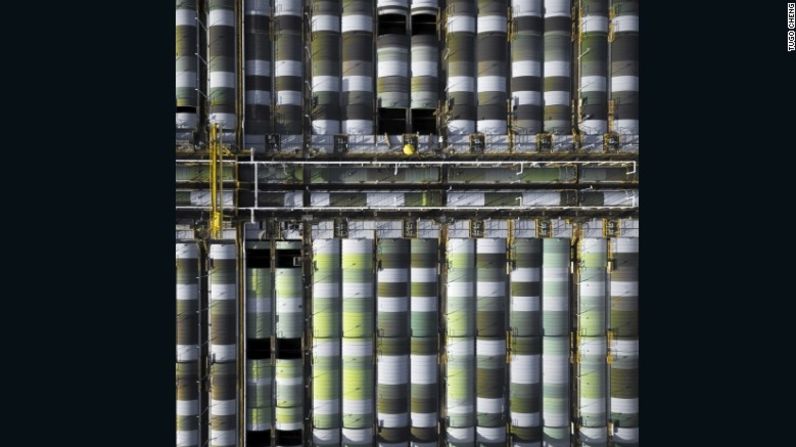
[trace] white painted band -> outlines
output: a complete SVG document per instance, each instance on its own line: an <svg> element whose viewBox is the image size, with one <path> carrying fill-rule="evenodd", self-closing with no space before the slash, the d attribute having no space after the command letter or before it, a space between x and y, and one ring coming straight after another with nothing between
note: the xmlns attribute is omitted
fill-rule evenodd
<svg viewBox="0 0 796 447"><path fill-rule="evenodd" d="M340 17L332 15L313 15L312 18L311 28L312 32L319 32L323 31L338 32L340 31Z"/></svg>
<svg viewBox="0 0 796 447"><path fill-rule="evenodd" d="M550 106L557 105L570 106L570 91L550 91L543 93L544 101L544 106Z"/></svg>
<svg viewBox="0 0 796 447"><path fill-rule="evenodd" d="M340 356L341 351L340 340L336 338L334 339L325 339L313 338L313 355L316 357L329 357Z"/></svg>
<svg viewBox="0 0 796 447"><path fill-rule="evenodd" d="M433 427L437 427L437 412L425 413L421 413L411 412L411 426L416 427L424 428Z"/></svg>
<svg viewBox="0 0 796 447"><path fill-rule="evenodd" d="M336 76L330 76L316 75L312 77L312 88L313 92L336 92L340 91L340 85L341 81L340 77Z"/></svg>
<svg viewBox="0 0 796 447"><path fill-rule="evenodd" d="M414 384L432 384L437 383L437 355L413 355L410 356L411 361L410 376L410 382Z"/></svg>
<svg viewBox="0 0 796 447"><path fill-rule="evenodd" d="M436 61L430 61L418 60L415 58L415 54L414 50L412 54L413 58L411 65L411 76L416 77L423 76L427 76L438 77L438 67Z"/></svg>
<svg viewBox="0 0 796 447"><path fill-rule="evenodd" d="M211 340L210 349L211 355L214 356L216 362L224 362L231 361L235 360L237 348L234 344L230 345L226 345L214 344Z"/></svg>
<svg viewBox="0 0 796 447"><path fill-rule="evenodd" d="M566 61L544 61L543 71L544 77L571 77L571 66L570 62Z"/></svg>
<svg viewBox="0 0 796 447"><path fill-rule="evenodd" d="M194 300L198 299L198 284L177 284L176 289L176 300Z"/></svg>
<svg viewBox="0 0 796 447"><path fill-rule="evenodd" d="M447 126L448 132L452 135L466 135L475 132L475 122L472 120L449 120Z"/></svg>
<svg viewBox="0 0 796 447"><path fill-rule="evenodd" d="M377 76L380 78L391 76L404 77L408 77L409 73L408 68L408 61L383 60L384 56L379 54L379 60L377 64Z"/></svg>
<svg viewBox="0 0 796 447"><path fill-rule="evenodd" d="M271 91L253 90L247 90L246 93L246 104L271 105Z"/></svg>
<svg viewBox="0 0 796 447"><path fill-rule="evenodd" d="M411 299L410 308L412 312L433 312L438 310L437 297L435 296L412 296Z"/></svg>
<svg viewBox="0 0 796 447"><path fill-rule="evenodd" d="M492 427L488 427L478 426L476 429L478 441L491 442L505 442L506 430L506 426ZM481 409L479 406L479 413Z"/></svg>
<svg viewBox="0 0 796 447"><path fill-rule="evenodd" d="M176 9L176 19L175 26L196 26L196 20L195 22L196 15L196 11L192 9Z"/></svg>
<svg viewBox="0 0 796 447"><path fill-rule="evenodd" d="M313 120L312 123L313 134L318 135L329 135L336 134L340 132L340 120Z"/></svg>
<svg viewBox="0 0 796 447"><path fill-rule="evenodd" d="M541 360L541 355L537 354L533 355L513 354L511 364L510 362L511 383L522 384L536 384L541 382L541 370L540 366Z"/></svg>
<svg viewBox="0 0 796 447"><path fill-rule="evenodd" d="M396 414L384 413L380 412L376 414L378 419L381 423L384 428L393 428L404 427L409 424L409 416L408 412L400 413Z"/></svg>
<svg viewBox="0 0 796 447"><path fill-rule="evenodd" d="M507 131L507 124L506 120L479 120L477 124L478 131L485 134L496 135L505 135Z"/></svg>
<svg viewBox="0 0 796 447"><path fill-rule="evenodd" d="M373 399L343 399L342 409L343 413L352 414L356 414L367 415L372 414L373 406Z"/></svg>
<svg viewBox="0 0 796 447"><path fill-rule="evenodd" d="M209 88L235 88L235 74L230 72L218 71L210 72L209 81Z"/></svg>
<svg viewBox="0 0 796 447"><path fill-rule="evenodd" d="M503 33L507 33L507 22L505 16L495 15L491 15L487 16L483 15L479 15L477 19L477 33L487 33L492 32Z"/></svg>
<svg viewBox="0 0 796 447"><path fill-rule="evenodd" d="M191 416L199 414L199 404L198 400L187 400L189 401L181 400L177 400L176 405L176 416Z"/></svg>
<svg viewBox="0 0 796 447"><path fill-rule="evenodd" d="M470 76L449 76L447 80L447 90L449 93L460 92L475 92L475 78Z"/></svg>
<svg viewBox="0 0 796 447"><path fill-rule="evenodd" d="M525 282L533 282L541 280L541 268L537 267L519 267L511 272L512 277L512 281Z"/></svg>
<svg viewBox="0 0 796 447"><path fill-rule="evenodd" d="M234 26L235 21L234 18L234 14L232 9L214 9L209 11L208 16L208 27L219 26Z"/></svg>
<svg viewBox="0 0 796 447"><path fill-rule="evenodd" d="M359 31L372 32L373 25L372 22L372 17L369 15L342 15L342 25L341 29L343 33L353 31Z"/></svg>
<svg viewBox="0 0 796 447"><path fill-rule="evenodd" d="M603 76L581 76L580 91L583 92L603 92L607 91L607 77Z"/></svg>
<svg viewBox="0 0 796 447"><path fill-rule="evenodd" d="M477 397L476 402L477 408L479 413L491 413L493 414L502 412L504 407L504 398L485 398Z"/></svg>
<svg viewBox="0 0 796 447"><path fill-rule="evenodd" d="M179 71L175 73L175 84L176 88L195 88L197 84L196 72Z"/></svg>
<svg viewBox="0 0 796 447"><path fill-rule="evenodd" d="M476 21L475 17L462 15L456 15L454 11L453 15L449 15L447 21L447 32L448 34L452 33L463 32L475 33L476 29Z"/></svg>
<svg viewBox="0 0 796 447"><path fill-rule="evenodd" d="M608 17L606 16L588 15L582 18L582 33L595 32L608 32Z"/></svg>
<svg viewBox="0 0 796 447"><path fill-rule="evenodd" d="M437 269L432 267L433 268L429 268L411 267L411 279L413 283L421 283L437 282Z"/></svg>
<svg viewBox="0 0 796 447"><path fill-rule="evenodd" d="M512 425L520 427L536 427L541 425L541 416L540 412L529 413L511 412Z"/></svg>
<svg viewBox="0 0 796 447"><path fill-rule="evenodd" d="M279 77L285 76L302 77L304 76L303 71L303 64L301 61L289 60L281 60L277 59L275 63L275 67L274 76Z"/></svg>
<svg viewBox="0 0 796 447"><path fill-rule="evenodd" d="M346 92L350 91L373 92L373 78L369 76L343 76L342 81L342 91Z"/></svg>
<svg viewBox="0 0 796 447"><path fill-rule="evenodd" d="M211 416L223 416L236 415L237 403L236 399L224 400L219 400L211 399L210 406L210 412Z"/></svg>
<svg viewBox="0 0 796 447"><path fill-rule="evenodd" d="M635 92L639 91L639 76L615 76L611 78L611 92L622 92L626 91L631 92Z"/></svg>
<svg viewBox="0 0 796 447"><path fill-rule="evenodd" d="M198 360L199 356L199 345L177 345L176 349L176 353L177 361L182 362L193 361Z"/></svg>
<svg viewBox="0 0 796 447"><path fill-rule="evenodd" d="M513 296L511 300L511 310L514 311L524 312L541 311L541 300L539 296Z"/></svg>
<svg viewBox="0 0 796 447"><path fill-rule="evenodd" d="M342 121L342 132L351 135L372 135L374 128L374 124L372 120L363 120L353 119L351 120L346 120Z"/></svg>
<svg viewBox="0 0 796 447"><path fill-rule="evenodd" d="M614 33L621 32L639 32L639 17L636 15L618 15L613 18L613 28Z"/></svg>

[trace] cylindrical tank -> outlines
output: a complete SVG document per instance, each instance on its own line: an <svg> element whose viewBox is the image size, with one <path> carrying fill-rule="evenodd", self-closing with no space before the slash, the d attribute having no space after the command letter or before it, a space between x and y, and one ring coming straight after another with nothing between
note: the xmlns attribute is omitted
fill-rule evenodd
<svg viewBox="0 0 796 447"><path fill-rule="evenodd" d="M447 247L447 260L448 264L447 283L446 316L448 337L475 337L475 306L476 302L475 289L476 272L475 267L475 240L453 238L448 240Z"/></svg>
<svg viewBox="0 0 796 447"><path fill-rule="evenodd" d="M446 403L449 420L447 432L449 445L464 446L472 445L475 440L475 426L476 422L475 411L475 313L476 301L475 290L476 272L475 268L476 258L475 239L448 239L446 252L448 265L446 308L447 334Z"/></svg>
<svg viewBox="0 0 796 447"><path fill-rule="evenodd" d="M615 429L614 438L615 445L628 446L638 446L639 440L638 360L639 353L638 336L638 238L620 237L612 240L613 269L610 275L610 284L611 304L610 325L613 335L611 350L613 359L610 368L610 410Z"/></svg>
<svg viewBox="0 0 796 447"><path fill-rule="evenodd" d="M197 361L179 362L176 365L176 393L177 397L176 414L176 447L199 447L199 432L198 417L200 412L198 396L199 390L199 384L198 369L199 365Z"/></svg>
<svg viewBox="0 0 796 447"><path fill-rule="evenodd" d="M512 0L512 18L511 57L512 69L511 90L513 118L512 131L519 134L535 134L542 131L542 98L543 26L543 16L542 0Z"/></svg>
<svg viewBox="0 0 796 447"><path fill-rule="evenodd" d="M514 240L513 254L514 268L511 272L511 284L510 325L512 336L510 376L510 412L514 445L518 447L541 447L541 337L542 333L541 308L541 288L542 240L535 238L519 238Z"/></svg>
<svg viewBox="0 0 796 447"><path fill-rule="evenodd" d="M271 82L271 39L270 35L271 19L271 5L269 0L245 0L245 34L244 42L245 48L245 120L244 125L246 142L245 146L260 150L264 149L265 141L265 135L272 131L271 118L272 89Z"/></svg>
<svg viewBox="0 0 796 447"><path fill-rule="evenodd" d="M369 135L374 134L373 58L373 2L360 0L344 0L341 27L343 41L342 54L342 133Z"/></svg>
<svg viewBox="0 0 796 447"><path fill-rule="evenodd" d="M578 343L577 347L580 359L578 366L578 407L580 419L580 437L584 446L603 447L607 445L607 363L606 322L607 286L606 282L607 254L607 240L600 238L584 238L579 241L579 258L577 307Z"/></svg>
<svg viewBox="0 0 796 447"><path fill-rule="evenodd" d="M272 383L273 375L273 365L271 359L251 359L247 360L247 393L246 397L247 409L247 416L246 429L250 432L266 432L272 429L272 401L273 393Z"/></svg>
<svg viewBox="0 0 796 447"><path fill-rule="evenodd" d="M303 327L304 317L302 301L303 301L302 290L302 273L301 268L295 267L277 268L275 274L276 322L276 336L279 338L300 338L303 333Z"/></svg>
<svg viewBox="0 0 796 447"><path fill-rule="evenodd" d="M200 277L199 270L199 246L195 243L176 243L176 272L177 283L176 287L177 335L177 342L176 357L178 362L198 361L200 352L198 334L199 286Z"/></svg>
<svg viewBox="0 0 796 447"><path fill-rule="evenodd" d="M330 135L339 133L341 116L340 109L341 35L340 31L341 11L341 0L312 0L311 39L312 99L312 134Z"/></svg>
<svg viewBox="0 0 796 447"><path fill-rule="evenodd" d="M568 134L572 132L571 114L571 0L544 0L544 62L543 66L544 86L543 94L544 108L544 132L559 134Z"/></svg>
<svg viewBox="0 0 796 447"><path fill-rule="evenodd" d="M584 134L594 134L598 135L607 132L607 116L608 112L607 95L608 55L608 0L580 0L581 16L581 36L580 53L577 57L579 62L579 95L580 109L579 130Z"/></svg>
<svg viewBox="0 0 796 447"><path fill-rule="evenodd" d="M315 239L313 243L313 298L312 302L313 336L313 441L315 445L330 446L340 446L341 412L341 305L341 248L339 239Z"/></svg>
<svg viewBox="0 0 796 447"><path fill-rule="evenodd" d="M449 420L447 430L448 446L473 446L475 439L475 391L474 356L475 352L474 337L452 337L448 336L446 346L447 353L446 378L446 395L447 413Z"/></svg>
<svg viewBox="0 0 796 447"><path fill-rule="evenodd" d="M431 447L437 445L438 395L437 337L438 331L438 241L434 239L411 239L411 305L411 367L410 371L411 379L410 399L412 447Z"/></svg>
<svg viewBox="0 0 796 447"><path fill-rule="evenodd" d="M406 15L409 7L409 0L376 0L377 11L378 15L391 14Z"/></svg>
<svg viewBox="0 0 796 447"><path fill-rule="evenodd" d="M507 283L506 260L506 240L501 238L476 239L476 294L477 298L476 323L477 338L476 343L477 366L476 364L477 427L476 431L477 441L482 445L487 446L505 442L505 386L506 342L505 338L506 322L506 299Z"/></svg>
<svg viewBox="0 0 796 447"><path fill-rule="evenodd" d="M377 250L378 261L377 282L377 416L380 428L378 442L379 446L406 445L409 439L409 308L410 239L379 239Z"/></svg>
<svg viewBox="0 0 796 447"><path fill-rule="evenodd" d="M304 387L302 359L281 359L277 358L275 366L276 402L275 417L275 429L285 431L301 430L303 423L303 389Z"/></svg>
<svg viewBox="0 0 796 447"><path fill-rule="evenodd" d="M342 342L343 366L342 392L343 396L342 410L343 414L343 427L342 432L344 445L372 445L374 416L373 411L373 395L374 391L373 368L373 345L371 337L348 338L344 337Z"/></svg>
<svg viewBox="0 0 796 447"><path fill-rule="evenodd" d="M236 96L236 80L235 69L236 65L235 48L235 29L234 0L208 0L208 18L207 22L209 47L208 54L208 88L209 122L218 124L222 131L229 132L236 130L235 100Z"/></svg>
<svg viewBox="0 0 796 447"><path fill-rule="evenodd" d="M273 278L269 267L253 267L250 263L246 269L246 287L247 293L246 297L247 321L246 330L248 339L267 342L273 334L272 296ZM247 248L268 248L268 242L249 242Z"/></svg>
<svg viewBox="0 0 796 447"><path fill-rule="evenodd" d="M478 119L477 131L486 134L506 134L507 103L506 86L508 65L507 42L507 23L506 16L507 10L507 0L478 0L477 36L477 81L478 103L477 115Z"/></svg>
<svg viewBox="0 0 796 447"><path fill-rule="evenodd" d="M404 109L409 107L409 37L405 34L383 34L378 36L377 41L377 99L380 108Z"/></svg>
<svg viewBox="0 0 796 447"><path fill-rule="evenodd" d="M210 246L209 295L210 321L210 354L213 362L234 362L236 358L236 345L237 333L236 328L237 276L236 247L234 243L215 243Z"/></svg>
<svg viewBox="0 0 796 447"><path fill-rule="evenodd" d="M175 63L176 77L176 129L183 129L194 130L198 123L198 95L196 91L198 87L197 68L197 58L195 54L197 50L196 0L176 0L176 59Z"/></svg>
<svg viewBox="0 0 796 447"><path fill-rule="evenodd" d="M209 443L211 447L222 447L237 446L237 403L236 380L236 364L232 362L210 364L210 374Z"/></svg>
<svg viewBox="0 0 796 447"><path fill-rule="evenodd" d="M340 444L341 417L340 413L341 397L341 350L339 338L314 338L313 343L313 437L315 445L330 446L336 446Z"/></svg>
<svg viewBox="0 0 796 447"><path fill-rule="evenodd" d="M303 61L305 57L302 28L303 16L303 0L274 0L275 70L274 68L276 102L275 100L276 133L294 135L301 134L303 129L303 110L304 72Z"/></svg>
<svg viewBox="0 0 796 447"><path fill-rule="evenodd" d="M411 38L411 109L435 109L438 101L439 77L438 67L439 47L436 35L432 34L415 34Z"/></svg>
<svg viewBox="0 0 796 447"><path fill-rule="evenodd" d="M313 325L313 338L339 339L341 335L341 268L340 239L318 239L313 241L313 299L312 303Z"/></svg>
<svg viewBox="0 0 796 447"><path fill-rule="evenodd" d="M373 239L342 239L342 294L343 308L342 341L343 363L342 392L343 444L350 446L372 446L374 417L373 337L374 313L373 267Z"/></svg>
<svg viewBox="0 0 796 447"><path fill-rule="evenodd" d="M448 106L447 132L452 135L474 133L476 128L475 124L477 103L476 102L475 55L476 7L475 0L453 0L448 2L447 11L446 37L447 47L444 51L447 58L447 85L446 89Z"/></svg>
<svg viewBox="0 0 796 447"><path fill-rule="evenodd" d="M570 379L569 348L570 344L569 321L570 254L570 240L566 238L545 238L543 242L542 277L542 296L543 338L542 361L543 404L542 408L543 422L543 444L552 447L570 447L570 404L569 393Z"/></svg>
<svg viewBox="0 0 796 447"><path fill-rule="evenodd" d="M614 108L614 115L613 130L621 134L639 134L639 102L638 98L639 84L638 43L639 35L638 0L612 0L611 5L613 16L611 24L613 34L610 49L611 98Z"/></svg>

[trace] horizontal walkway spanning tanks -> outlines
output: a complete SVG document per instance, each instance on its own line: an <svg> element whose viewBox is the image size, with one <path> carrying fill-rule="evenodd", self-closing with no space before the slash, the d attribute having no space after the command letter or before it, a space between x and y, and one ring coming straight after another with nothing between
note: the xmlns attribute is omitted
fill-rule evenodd
<svg viewBox="0 0 796 447"><path fill-rule="evenodd" d="M176 0L176 447L402 446L622 447L639 445L639 350L638 293L639 239L638 0Z"/></svg>

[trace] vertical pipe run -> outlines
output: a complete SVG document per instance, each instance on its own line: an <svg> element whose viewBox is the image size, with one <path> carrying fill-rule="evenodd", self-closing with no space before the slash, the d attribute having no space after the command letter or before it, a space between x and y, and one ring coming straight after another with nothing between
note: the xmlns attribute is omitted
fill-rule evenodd
<svg viewBox="0 0 796 447"><path fill-rule="evenodd" d="M476 351L477 359L476 368L477 426L476 435L478 444L486 447L505 445L506 404L505 399L505 390L506 340L505 335L507 278L506 273L506 239L487 239L476 239L476 294L477 300L476 323Z"/></svg>
<svg viewBox="0 0 796 447"><path fill-rule="evenodd" d="M379 429L377 441L379 446L405 446L409 440L409 317L410 239L379 239L377 249L378 263L377 284L377 416Z"/></svg>
<svg viewBox="0 0 796 447"><path fill-rule="evenodd" d="M437 274L438 254L438 241L434 239L411 239L411 268L410 272L411 316L411 338L410 399L412 447L433 447L437 446L438 395L439 391L437 357L438 350L437 343L439 309L438 298L438 278Z"/></svg>
<svg viewBox="0 0 796 447"><path fill-rule="evenodd" d="M271 119L272 88L271 69L271 0L246 0L245 5L245 89L245 147L252 147L259 152L265 149L265 135L272 132Z"/></svg>
<svg viewBox="0 0 796 447"><path fill-rule="evenodd" d="M349 446L371 446L374 436L373 391L374 387L373 368L373 314L374 310L373 279L373 239L342 239L342 292L343 308L342 341L343 363L343 403L342 407L343 419L343 444Z"/></svg>
<svg viewBox="0 0 796 447"><path fill-rule="evenodd" d="M360 0L344 0L341 27L343 41L342 50L342 132L353 135L370 135L374 134L373 59L373 2Z"/></svg>
<svg viewBox="0 0 796 447"><path fill-rule="evenodd" d="M607 424L606 378L607 374L606 311L607 298L606 294L607 244L606 240L601 238L584 238L579 241L579 262L577 316L579 343L577 347L580 358L578 374L578 407L580 419L579 437L583 447L606 447L608 439Z"/></svg>
<svg viewBox="0 0 796 447"><path fill-rule="evenodd" d="M577 56L579 67L579 88L578 97L580 104L579 130L584 134L594 134L599 135L607 132L608 105L607 100L608 54L608 0L580 0L581 16L581 36L582 40L580 48L581 54Z"/></svg>
<svg viewBox="0 0 796 447"><path fill-rule="evenodd" d="M447 357L446 398L448 419L447 436L448 444L452 446L472 446L475 441L475 376L474 372L476 299L475 290L476 273L475 266L476 247L474 239L448 239L446 252L448 265L446 315L447 325Z"/></svg>
<svg viewBox="0 0 796 447"><path fill-rule="evenodd" d="M274 73L276 101L275 111L276 123L275 129L278 134L295 135L302 134L303 114L304 69L303 67L304 53L302 26L303 20L303 0L275 0L274 5L275 65Z"/></svg>
<svg viewBox="0 0 796 447"><path fill-rule="evenodd" d="M234 15L234 0L208 0L209 7L208 20L208 41L209 45L208 58L208 78L209 122L218 124L223 135L235 132L237 119L235 111L236 84L235 69L235 35L236 29Z"/></svg>
<svg viewBox="0 0 796 447"><path fill-rule="evenodd" d="M510 411L514 446L519 447L541 447L541 419L542 395L541 366L542 330L541 295L542 240L533 238L516 238L513 249L515 265L511 273L510 325L512 337L510 382Z"/></svg>
<svg viewBox="0 0 796 447"><path fill-rule="evenodd" d="M237 446L237 397L236 388L237 378L236 369L237 351L236 342L237 264L236 257L237 251L234 243L218 243L211 243L209 256L211 264L209 275L209 299L210 317L209 321L210 367L210 447Z"/></svg>
<svg viewBox="0 0 796 447"><path fill-rule="evenodd" d="M486 134L496 134L505 135L507 128L506 86L508 57L507 50L507 22L506 18L507 6L507 0L478 0L477 39L477 77L478 104L477 115L478 120L477 131Z"/></svg>
<svg viewBox="0 0 796 447"><path fill-rule="evenodd" d="M570 0L544 0L544 62L543 66L544 86L543 94L544 106L544 131L548 133L561 134L568 134L572 133L571 112L571 6Z"/></svg>
<svg viewBox="0 0 796 447"><path fill-rule="evenodd" d="M199 403L199 363L200 351L198 327L199 293L199 247L195 242L176 243L176 277L177 343L176 356L177 400L176 417L177 427L176 446L181 447L197 447L199 443L199 428L198 417L200 412Z"/></svg>
<svg viewBox="0 0 796 447"><path fill-rule="evenodd" d="M611 418L614 423L613 445L625 447L637 446L639 441L638 358L639 354L638 309L638 238L619 237L612 240L612 251L614 259L614 268L610 275L611 309L610 323L613 336L610 348L613 357L610 369L610 383L611 395L610 404Z"/></svg>
<svg viewBox="0 0 796 447"><path fill-rule="evenodd" d="M544 445L552 447L570 447L570 365L569 361L570 343L569 313L570 257L570 240L566 238L545 238L543 242L542 281L542 327L543 331L542 364L543 403L542 407L543 439Z"/></svg>
<svg viewBox="0 0 796 447"><path fill-rule="evenodd" d="M195 55L197 48L197 26L196 19L197 15L196 0L176 0L176 59L175 63L176 75L176 128L195 131L198 123L198 94L196 90L198 88L197 65L198 61Z"/></svg>
<svg viewBox="0 0 796 447"><path fill-rule="evenodd" d="M312 305L313 333L313 441L316 446L338 446L340 442L341 416L340 412L341 398L341 294L341 248L339 239L321 239L313 241L313 260L315 270L313 274L313 300Z"/></svg>
<svg viewBox="0 0 796 447"><path fill-rule="evenodd" d="M639 134L639 100L638 95L639 87L638 42L639 37L638 0L612 0L611 7L613 17L611 23L612 27L613 39L610 43L610 54L611 98L614 108L614 114L613 131L622 134Z"/></svg>
<svg viewBox="0 0 796 447"><path fill-rule="evenodd" d="M511 89L513 120L512 131L518 134L535 134L542 131L542 87L543 35L543 16L542 0L512 0L512 17L511 56L512 70Z"/></svg>
<svg viewBox="0 0 796 447"><path fill-rule="evenodd" d="M475 57L476 9L475 0L453 0L448 3L447 11L445 60L447 60L447 75L446 98L448 106L447 132L452 135L469 134L475 132L476 128L475 124L477 104L476 100Z"/></svg>
<svg viewBox="0 0 796 447"><path fill-rule="evenodd" d="M341 40L340 26L341 16L341 0L312 0L311 38L312 70L312 133L320 135L332 135L340 132L340 126L341 112L340 108L341 60L340 48Z"/></svg>

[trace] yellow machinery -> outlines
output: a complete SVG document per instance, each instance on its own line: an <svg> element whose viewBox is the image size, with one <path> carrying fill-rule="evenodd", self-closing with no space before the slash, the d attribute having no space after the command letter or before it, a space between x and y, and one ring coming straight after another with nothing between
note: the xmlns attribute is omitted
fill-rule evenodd
<svg viewBox="0 0 796 447"><path fill-rule="evenodd" d="M223 172L223 155L228 151L221 145L220 138L219 126L216 122L210 125L209 134L210 170L211 202L211 207L209 227L210 236L214 239L220 238L221 234L223 213L223 196L219 202L219 195L223 194L223 175L218 174Z"/></svg>

